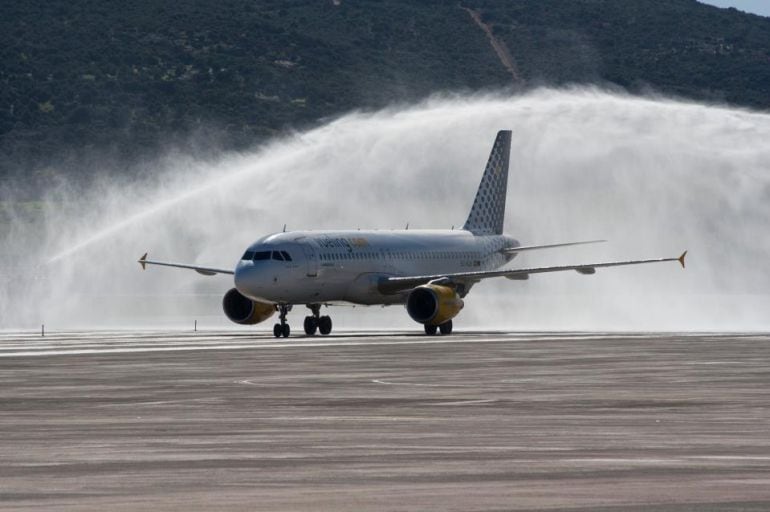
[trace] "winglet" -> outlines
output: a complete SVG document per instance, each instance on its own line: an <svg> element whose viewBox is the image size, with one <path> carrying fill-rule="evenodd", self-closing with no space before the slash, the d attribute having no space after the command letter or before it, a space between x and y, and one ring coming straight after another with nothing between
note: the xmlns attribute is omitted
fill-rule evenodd
<svg viewBox="0 0 770 512"><path fill-rule="evenodd" d="M146 260L148 253L145 253L138 261L142 267L143 270L145 270L146 266Z"/></svg>
<svg viewBox="0 0 770 512"><path fill-rule="evenodd" d="M678 260L684 270L685 267L685 258L687 254L687 250L685 250L677 260Z"/></svg>

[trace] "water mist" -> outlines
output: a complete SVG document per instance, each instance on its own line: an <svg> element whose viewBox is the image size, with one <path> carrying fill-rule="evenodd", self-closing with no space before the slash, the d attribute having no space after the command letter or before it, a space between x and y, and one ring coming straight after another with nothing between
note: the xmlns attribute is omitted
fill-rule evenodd
<svg viewBox="0 0 770 512"><path fill-rule="evenodd" d="M51 329L121 327L190 327L196 318L202 327L232 327L221 312L220 297L233 285L230 276L205 277L189 271L154 268L142 272L135 260L146 251L155 259L231 268L247 245L261 235L286 229L356 229L445 228L463 225L495 134L500 129L514 130L505 231L527 245L605 238L609 244L521 254L512 266L524 266L670 256L689 250L688 267L684 272L676 264L601 270L592 276L564 273L534 276L528 281L489 280L473 288L455 328L622 330L760 330L770 328L770 282L768 222L770 218L770 115L670 100L633 97L592 90L539 90L524 95L435 98L414 106L369 113L351 113L317 129L276 140L250 153L233 154L210 163L172 154L158 163L154 178L131 185L102 183L89 194L71 197L63 186L51 191L44 223L32 232L22 219L13 221L0 247L7 263L0 299L0 327L7 329L49 325ZM402 308L333 308L337 329L391 326L419 330ZM296 325L306 313L301 305L289 317ZM271 330L271 321L254 330Z"/></svg>

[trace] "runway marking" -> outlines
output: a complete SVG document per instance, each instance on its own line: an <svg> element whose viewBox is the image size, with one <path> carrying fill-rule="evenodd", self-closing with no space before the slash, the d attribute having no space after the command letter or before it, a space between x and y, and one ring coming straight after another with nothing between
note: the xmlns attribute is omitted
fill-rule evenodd
<svg viewBox="0 0 770 512"><path fill-rule="evenodd" d="M689 364L696 365L743 365L748 363L745 361L705 361L703 362L692 362Z"/></svg>
<svg viewBox="0 0 770 512"><path fill-rule="evenodd" d="M679 463L684 461L680 458L624 458L618 457L620 458L577 458L561 459L567 462L583 462L606 463L640 463L644 464L667 463Z"/></svg>
<svg viewBox="0 0 770 512"><path fill-rule="evenodd" d="M276 340L266 333L220 332L201 333L146 331L133 332L115 331L57 333L43 338L28 333L0 334L0 358L21 357L189 351L269 349L286 349L402 345L421 345L483 343L506 343L520 341L555 342L576 341L587 339L603 339L612 340L619 337L629 338L692 337L703 338L705 333L618 333L516 332L478 332L458 333L450 337L423 337L406 331L349 331L326 337L301 337L290 340ZM757 341L768 341L770 337L765 334L753 333L729 334ZM443 387L439 384L399 383L378 379L375 383L387 385L419 385L429 387ZM747 364L739 361L714 361L694 364ZM708 336L721 336L721 333L708 333Z"/></svg>
<svg viewBox="0 0 770 512"><path fill-rule="evenodd" d="M703 456L690 456L685 458L692 459L722 460L730 460L763 461L770 461L770 456L745 456L717 455L705 455Z"/></svg>
<svg viewBox="0 0 770 512"><path fill-rule="evenodd" d="M132 402L126 403L103 404L99 407L124 407L147 406L192 403L204 403L219 404L225 401L220 398L191 398L189 399L166 400L158 401Z"/></svg>
<svg viewBox="0 0 770 512"><path fill-rule="evenodd" d="M25 347L24 350L4 351L4 347L0 346L0 358L17 357L73 355L157 352L256 349L281 349L369 346L406 345L450 344L473 343L497 343L515 341L511 338L500 337L492 338L458 337L451 339L447 338L433 339L419 339L411 340L403 339L379 340L370 338L365 341L353 341L343 338L330 338L335 341L291 343L267 342L257 342L246 344L241 342L224 344L220 343L215 344L209 343L182 344L181 342L157 346L162 340L152 345L128 346L124 347L110 346L106 343L88 345L94 348L83 348L82 344L76 345L72 348L59 346L48 346L44 348Z"/></svg>
<svg viewBox="0 0 770 512"><path fill-rule="evenodd" d="M690 461L696 460L709 461L752 461L763 462L770 461L770 456L747 456L715 455L704 455L700 456L684 456L673 458L570 458L560 459L565 462L572 463L622 464L686 464Z"/></svg>
<svg viewBox="0 0 770 512"><path fill-rule="evenodd" d="M379 379L372 379L370 382L383 385L398 386L423 387L439 388L452 387L477 387L476 385L462 384L436 384L426 383L404 382L397 382Z"/></svg>
<svg viewBox="0 0 770 512"><path fill-rule="evenodd" d="M465 400L451 402L447 402L431 404L433 406L459 406L479 404L488 403L493 403L499 401L496 399L471 399Z"/></svg>
<svg viewBox="0 0 770 512"><path fill-rule="evenodd" d="M427 416L423 417L413 416L402 416L385 415L381 416L272 416L268 418L262 418L260 421L266 422L271 421L278 421L282 422L287 421L300 421L317 422L321 421L344 422L356 421L367 422L401 421L418 422L426 421L429 422L440 422L438 421L448 422L453 420L446 418L435 418Z"/></svg>

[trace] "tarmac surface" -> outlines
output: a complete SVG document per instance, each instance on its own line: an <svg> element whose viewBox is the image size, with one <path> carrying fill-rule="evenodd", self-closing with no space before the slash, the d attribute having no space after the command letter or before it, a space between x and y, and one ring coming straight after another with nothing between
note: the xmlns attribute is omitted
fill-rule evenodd
<svg viewBox="0 0 770 512"><path fill-rule="evenodd" d="M413 510L726 511L770 511L770 334L467 333L430 337L395 332L343 333L321 338L294 337L284 340L246 332L114 332L0 335L0 510L268 510L319 511Z"/></svg>

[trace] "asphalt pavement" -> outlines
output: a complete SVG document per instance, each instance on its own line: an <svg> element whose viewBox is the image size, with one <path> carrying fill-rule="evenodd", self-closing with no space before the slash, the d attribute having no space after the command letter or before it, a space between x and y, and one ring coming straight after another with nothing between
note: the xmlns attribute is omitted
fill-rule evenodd
<svg viewBox="0 0 770 512"><path fill-rule="evenodd" d="M197 332L115 331L0 335L0 510L254 510L329 511L406 510L770 511L770 334L458 332L450 336L427 337L405 332L348 332L326 337L278 339L245 331Z"/></svg>

